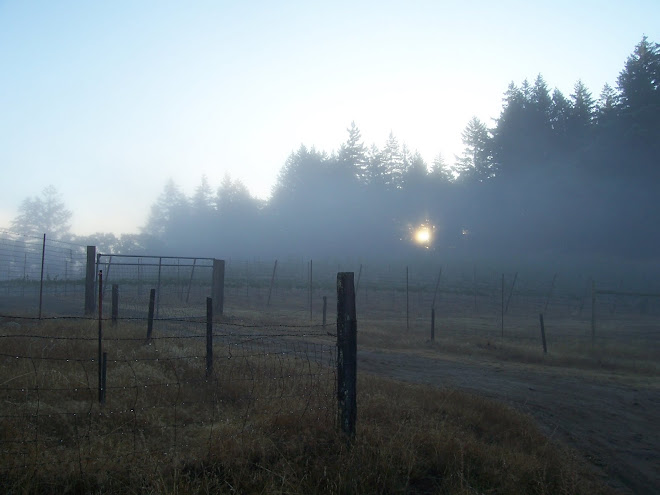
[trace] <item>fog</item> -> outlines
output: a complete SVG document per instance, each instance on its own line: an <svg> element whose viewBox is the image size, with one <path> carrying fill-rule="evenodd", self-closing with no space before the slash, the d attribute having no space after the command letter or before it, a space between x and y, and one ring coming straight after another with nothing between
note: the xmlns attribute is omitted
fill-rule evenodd
<svg viewBox="0 0 660 495"><path fill-rule="evenodd" d="M404 260L408 262L435 265L450 262L535 263L552 271L556 265L580 266L583 271L606 270L632 263L645 272L657 266L660 237L658 184L660 180L660 130L659 45L643 37L623 65L615 85L605 85L598 97L578 79L570 96L549 87L542 75L508 86L499 116L489 125L474 117L463 131L464 152L450 160L439 156L430 164L391 133L381 145L365 142L355 121L346 129L345 140L328 152L301 144L282 165L268 201L254 198L243 183L227 175L218 185L201 176L194 192L186 194L174 180L169 180L153 204L140 234L120 236L104 233L83 237L70 235L67 200L50 187L43 198L26 199L12 225L15 231L38 234L44 232L81 243L97 244L104 253L198 256L241 259L292 257L365 261ZM414 232L423 225L429 230L429 238L416 243Z"/></svg>

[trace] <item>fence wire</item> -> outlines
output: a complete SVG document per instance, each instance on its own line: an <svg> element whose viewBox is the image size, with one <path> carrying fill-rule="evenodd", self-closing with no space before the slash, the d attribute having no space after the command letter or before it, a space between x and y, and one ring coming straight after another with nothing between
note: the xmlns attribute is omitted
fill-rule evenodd
<svg viewBox="0 0 660 495"><path fill-rule="evenodd" d="M213 351L212 372L206 372L206 321L161 319L169 327L159 329L149 341L137 334L146 325L134 319L121 321L115 326L103 320L103 350L108 354L104 405L99 404L97 319L54 318L44 321L0 315L0 320L19 322L2 328L0 342L0 466L9 473L12 469L38 469L43 473L91 474L128 460L141 463L175 462L179 459L213 459L219 444L280 422L294 424L304 417L332 424L336 418L336 348L331 338L320 327L293 325L264 326L216 323L213 330Z"/></svg>

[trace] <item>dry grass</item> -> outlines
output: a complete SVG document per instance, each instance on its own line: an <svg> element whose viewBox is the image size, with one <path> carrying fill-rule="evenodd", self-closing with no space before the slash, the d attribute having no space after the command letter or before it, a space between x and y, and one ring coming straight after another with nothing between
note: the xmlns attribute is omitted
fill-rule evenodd
<svg viewBox="0 0 660 495"><path fill-rule="evenodd" d="M615 372L646 377L660 376L660 364L657 359L658 353L658 341L651 336L644 338L626 337L625 325L603 329L593 345L588 330L578 328L574 322L566 321L553 322L546 326L548 353L544 355L537 321L521 319L507 322L503 339L497 322L485 318L463 317L436 320L435 341L430 341L430 329L417 322L407 332L405 322L368 319L360 321L358 337L360 347L424 355L428 357L454 357L481 360L490 360L546 367Z"/></svg>
<svg viewBox="0 0 660 495"><path fill-rule="evenodd" d="M424 493L587 493L606 492L570 452L546 440L529 418L505 406L462 392L409 385L362 375L358 384L358 435L350 446L335 426L334 373L316 347L289 339L282 342L217 343L214 376L205 380L203 353L203 339L158 340L147 346L140 341L144 328L128 325L106 330L106 349L109 355L107 403L103 408L97 404L95 323L58 322L3 328L3 333L33 334L49 337L83 337L91 340L4 338L0 361L0 488L7 493Z"/></svg>

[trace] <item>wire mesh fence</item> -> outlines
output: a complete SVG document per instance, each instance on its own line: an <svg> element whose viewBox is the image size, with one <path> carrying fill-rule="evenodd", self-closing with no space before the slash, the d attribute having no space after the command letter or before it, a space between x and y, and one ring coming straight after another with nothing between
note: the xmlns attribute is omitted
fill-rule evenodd
<svg viewBox="0 0 660 495"><path fill-rule="evenodd" d="M436 334L467 342L477 338L507 340L531 345L539 341L539 314L544 314L549 340L560 340L582 345L590 344L594 340L606 343L634 341L657 349L660 297L598 294L595 307L591 297L593 277L574 272L541 272L527 268L503 272L485 264L460 263L440 265L430 260L419 264L365 263L355 260L310 260L291 258L276 260L225 260L224 279L224 306L226 313L238 318L259 316L275 321L288 321L292 318L321 323L324 312L335 306L335 278L338 271L354 271L359 317L364 321L401 327L429 338L432 324ZM44 251L42 238L3 233L0 237L0 309L22 310L23 314L33 315L39 312L41 254L44 258L43 306L46 314L82 314L85 267L85 247L46 239ZM151 288L156 290L155 312L157 317L183 317L193 314L203 314L205 297L212 295L213 259L208 258L98 254L94 272L104 271L104 297L108 298L112 285L119 285L119 314L123 317L146 317ZM635 289L660 295L660 289L652 280L643 287L637 282L599 276L596 281L598 288L622 290Z"/></svg>
<svg viewBox="0 0 660 495"><path fill-rule="evenodd" d="M213 258L199 258L164 256L140 256L97 254L96 272L102 271L104 281L103 288L104 298L108 297L112 286L116 284L121 288L121 313L128 316L143 316L148 303L151 289L156 289L155 316L179 316L202 311L206 298L212 293Z"/></svg>
<svg viewBox="0 0 660 495"><path fill-rule="evenodd" d="M70 312L82 312L80 297L84 292L86 261L86 247L72 243L51 239L46 236L33 236L4 231L0 231L0 298L10 307L36 313L40 307L50 311L66 308Z"/></svg>
<svg viewBox="0 0 660 495"><path fill-rule="evenodd" d="M0 337L0 395L3 406L0 410L0 465L4 469L39 469L40 473L64 471L82 475L110 470L115 463L130 463L176 466L179 459L212 459L218 443L234 437L236 441L269 423L294 423L307 416L332 425L336 419L336 351L334 343L321 327L287 325L265 326L219 323L213 329L213 360L210 374L208 370L206 322L201 318L157 320L164 325L147 342L144 336L144 321L133 319L120 320L114 327L104 320L103 346L107 359L103 382L99 380L97 320L80 318L55 318L38 320L12 317L12 325L3 325ZM102 403L97 392L102 382L104 391Z"/></svg>

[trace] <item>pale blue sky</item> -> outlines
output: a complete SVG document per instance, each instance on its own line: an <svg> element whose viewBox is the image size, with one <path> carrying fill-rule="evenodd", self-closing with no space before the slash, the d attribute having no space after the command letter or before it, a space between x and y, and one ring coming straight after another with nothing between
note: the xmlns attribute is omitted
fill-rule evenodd
<svg viewBox="0 0 660 495"><path fill-rule="evenodd" d="M204 173L216 187L226 172L243 181L255 195L266 198L287 156L302 144L331 152L345 140L350 122L355 120L367 144L383 145L390 132L430 162L440 151L449 162L462 151L460 133L473 115L490 124L500 113L502 96L509 82L535 78L538 73L568 96L579 77L597 98L605 82L615 86L618 73L643 34L660 43L660 1L413 1L335 2L111 1L0 1L0 164L4 188L0 198L0 227L8 226L23 198L36 195L50 183L59 189L73 214L73 231L82 235L96 231L135 232L145 223L149 208L170 176L190 195Z"/></svg>

